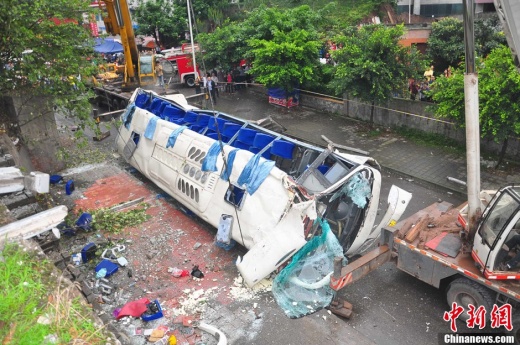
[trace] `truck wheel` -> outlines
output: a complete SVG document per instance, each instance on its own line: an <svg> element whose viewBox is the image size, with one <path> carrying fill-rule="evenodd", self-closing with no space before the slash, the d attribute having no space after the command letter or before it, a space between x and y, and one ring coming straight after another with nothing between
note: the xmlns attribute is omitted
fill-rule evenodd
<svg viewBox="0 0 520 345"><path fill-rule="evenodd" d="M189 76L185 78L185 82L188 87L194 87L195 85L195 80L193 76Z"/></svg>
<svg viewBox="0 0 520 345"><path fill-rule="evenodd" d="M469 303L473 305L477 308L483 305L486 311L486 315L490 314L495 299L494 292L483 286L473 281L466 278L458 278L451 282L448 288L447 295L447 301L450 309L454 301L460 306L464 307L464 312L459 316L459 320L466 321L470 318L467 312Z"/></svg>

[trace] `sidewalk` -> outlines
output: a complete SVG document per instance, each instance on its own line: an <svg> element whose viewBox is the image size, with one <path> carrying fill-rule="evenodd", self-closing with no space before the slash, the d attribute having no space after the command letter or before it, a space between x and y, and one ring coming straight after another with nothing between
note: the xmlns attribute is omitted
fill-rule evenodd
<svg viewBox="0 0 520 345"><path fill-rule="evenodd" d="M320 136L324 135L335 143L363 150L368 151L370 156L377 160L383 169L393 171L432 188L437 188L464 195L466 194L466 187L458 183L449 181L448 177L463 181L467 181L466 164L466 157L451 153L447 153L443 148L437 147L424 146L411 142L389 131L375 137L368 137L366 133L360 130L364 124L354 119L345 118L304 107L288 109L269 104L266 96L249 88L240 90L233 94L221 93L215 109L222 112L249 120L257 120L269 116L288 129L286 134L304 141L311 142L322 146L326 144ZM481 163L481 190L490 189L496 189L504 185L520 181L520 163L517 168L507 172L502 170L495 171L491 168L485 168ZM186 96L193 95L193 89L184 88L177 90Z"/></svg>

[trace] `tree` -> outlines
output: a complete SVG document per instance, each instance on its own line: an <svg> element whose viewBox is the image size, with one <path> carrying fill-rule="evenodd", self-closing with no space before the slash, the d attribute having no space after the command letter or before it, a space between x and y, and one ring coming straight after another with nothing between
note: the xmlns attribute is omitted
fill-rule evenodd
<svg viewBox="0 0 520 345"><path fill-rule="evenodd" d="M509 137L520 135L520 76L514 65L510 49L504 45L493 50L482 63L478 65L479 85L479 118L481 133L481 137L491 137L497 143L502 143L502 149L497 162L496 169L502 162L506 153ZM438 103L434 114L439 117L452 119L460 127L465 127L464 89L463 79L464 73L464 67L455 70L451 78L440 77L436 81L432 93L433 100Z"/></svg>
<svg viewBox="0 0 520 345"><path fill-rule="evenodd" d="M302 29L298 30L293 30L287 33L279 31L275 32L272 40L256 39L249 41L254 59L254 66L251 70L257 81L269 87L282 87L286 94L294 89L300 84L312 78L314 74L314 69L318 62L317 53L320 43L316 40L312 40L311 35L305 30Z"/></svg>
<svg viewBox="0 0 520 345"><path fill-rule="evenodd" d="M218 65L223 67L232 66L244 58L254 59L250 42L257 42L254 40L261 40L270 41L274 39L274 35L278 33L289 33L294 30L304 30L309 34L308 39L313 40L318 39L318 30L323 23L323 12L327 10L319 11L312 11L309 6L302 6L286 10L282 10L275 8L269 8L262 5L251 12L244 21L238 22L226 21L221 27L217 27L213 33L209 34L200 34L197 39L205 51L204 58L209 64Z"/></svg>
<svg viewBox="0 0 520 345"><path fill-rule="evenodd" d="M441 71L445 69L449 66L458 66L464 58L465 51L464 42L464 30L463 21L456 18L448 17L436 22L432 23L432 30L428 42L428 46L427 53L434 62L436 69ZM487 18L479 18L474 22L475 48L476 54L480 57L485 57L497 46L507 44L497 15Z"/></svg>
<svg viewBox="0 0 520 345"><path fill-rule="evenodd" d="M371 103L371 122L372 124L375 104L382 103L391 97L393 91L400 88L403 82L410 78L417 78L424 69L425 64L420 53L416 49L402 46L397 43L404 33L404 26L387 27L380 25L369 25L359 28L350 28L344 35L337 37L335 41L344 47L332 52L332 56L337 64L334 77L330 86L335 89L338 94L342 94L346 92L350 95Z"/></svg>
<svg viewBox="0 0 520 345"><path fill-rule="evenodd" d="M0 4L0 91L2 95L27 97L44 97L49 104L41 104L41 109L58 107L88 122L90 113L89 94L84 83L94 72L96 68L85 57L92 55L93 42L88 31L82 26L84 13L87 19L93 14L88 2L81 0L4 0ZM2 109L2 122L10 116Z"/></svg>
<svg viewBox="0 0 520 345"><path fill-rule="evenodd" d="M141 0L135 12L135 19L139 26L135 33L139 34L153 36L158 44L158 41L165 46L175 46L179 45L180 41L184 40L184 34L188 26L187 8L186 1L177 0L173 2L168 0L155 0L145 1Z"/></svg>

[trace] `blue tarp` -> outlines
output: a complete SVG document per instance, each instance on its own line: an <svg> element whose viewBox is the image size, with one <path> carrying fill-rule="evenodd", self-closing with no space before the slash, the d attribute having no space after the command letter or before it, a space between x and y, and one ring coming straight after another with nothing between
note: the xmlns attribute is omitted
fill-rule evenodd
<svg viewBox="0 0 520 345"><path fill-rule="evenodd" d="M228 155L227 166L223 170L221 174L221 179L228 181L231 174L236 154L239 150L240 149L233 149Z"/></svg>
<svg viewBox="0 0 520 345"><path fill-rule="evenodd" d="M207 154L203 161L201 169L203 171L217 171L216 162L217 162L217 158L221 150L220 142L219 141L215 141L209 149Z"/></svg>
<svg viewBox="0 0 520 345"><path fill-rule="evenodd" d="M157 116L153 116L149 121L146 128L144 135L144 137L151 140L153 138L156 128L157 122L159 119L159 117Z"/></svg>
<svg viewBox="0 0 520 345"><path fill-rule="evenodd" d="M186 129L187 129L187 126L181 126L179 127L173 131L172 132L169 137L166 146L166 148L169 148L174 146L177 139L180 134Z"/></svg>
<svg viewBox="0 0 520 345"><path fill-rule="evenodd" d="M110 54L119 53L123 52L124 50L122 44L118 42L113 39L105 38L106 39L100 38L96 38L95 41L94 51L98 53Z"/></svg>
<svg viewBox="0 0 520 345"><path fill-rule="evenodd" d="M258 188L263 182L269 174L272 169L275 165L275 161L266 160L260 161L260 154L256 153L247 163L238 179L237 183L239 186L246 185L247 192L251 195L255 193Z"/></svg>
<svg viewBox="0 0 520 345"><path fill-rule="evenodd" d="M124 125L125 125L125 128L129 130L130 128L130 124L132 120L133 115L136 109L136 108L135 104L132 103L125 111L122 116L122 120Z"/></svg>

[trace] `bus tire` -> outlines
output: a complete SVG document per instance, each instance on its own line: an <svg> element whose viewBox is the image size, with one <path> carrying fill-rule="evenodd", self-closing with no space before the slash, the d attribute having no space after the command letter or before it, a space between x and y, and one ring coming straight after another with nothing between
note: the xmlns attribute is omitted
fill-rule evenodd
<svg viewBox="0 0 520 345"><path fill-rule="evenodd" d="M457 318L465 322L469 319L469 314L467 313L469 304L473 304L476 309L483 305L486 311L486 318L489 318L495 298L495 292L469 279L461 277L452 281L448 287L447 294L447 301L450 309L454 302L463 307L465 311Z"/></svg>

